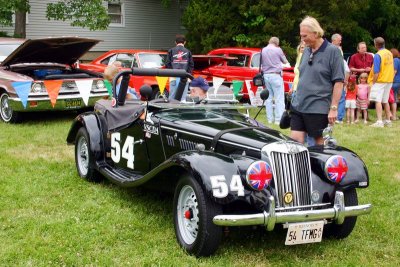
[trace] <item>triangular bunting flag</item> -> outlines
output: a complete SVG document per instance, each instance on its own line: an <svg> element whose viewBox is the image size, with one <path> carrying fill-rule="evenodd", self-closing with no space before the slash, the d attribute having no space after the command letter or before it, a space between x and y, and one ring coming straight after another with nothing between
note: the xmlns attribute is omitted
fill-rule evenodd
<svg viewBox="0 0 400 267"><path fill-rule="evenodd" d="M251 88L251 80L245 80L244 83L246 87L248 94L250 94Z"/></svg>
<svg viewBox="0 0 400 267"><path fill-rule="evenodd" d="M86 106L88 105L88 101L90 96L91 88L92 88L93 80L75 80L75 82L82 98Z"/></svg>
<svg viewBox="0 0 400 267"><path fill-rule="evenodd" d="M104 80L105 87L106 87L108 92L110 96L111 99L113 93L112 92L112 83L111 85L110 81L106 80Z"/></svg>
<svg viewBox="0 0 400 267"><path fill-rule="evenodd" d="M217 94L217 92L219 88L222 84L225 79L220 77L213 77L213 84L214 90L214 94Z"/></svg>
<svg viewBox="0 0 400 267"><path fill-rule="evenodd" d="M169 80L169 99L173 99L175 98L176 90L178 86L180 81L180 77L170 77Z"/></svg>
<svg viewBox="0 0 400 267"><path fill-rule="evenodd" d="M251 90L254 94L255 95L256 95L258 88L258 86L255 86L252 80L250 82L251 86Z"/></svg>
<svg viewBox="0 0 400 267"><path fill-rule="evenodd" d="M57 100L57 98L63 82L62 80L45 80L44 83L45 87L47 91L53 108L54 108Z"/></svg>
<svg viewBox="0 0 400 267"><path fill-rule="evenodd" d="M162 94L164 93L164 90L167 82L169 78L170 77L164 77L156 76L156 77L158 84L161 95Z"/></svg>
<svg viewBox="0 0 400 267"><path fill-rule="evenodd" d="M234 80L233 82L232 80L233 88L233 92L236 98L239 94L240 90L241 90L243 85L243 81L238 81Z"/></svg>
<svg viewBox="0 0 400 267"><path fill-rule="evenodd" d="M29 94L31 89L31 83L33 82L27 81L25 82L13 82L12 85L14 88L24 107L25 109L27 104Z"/></svg>

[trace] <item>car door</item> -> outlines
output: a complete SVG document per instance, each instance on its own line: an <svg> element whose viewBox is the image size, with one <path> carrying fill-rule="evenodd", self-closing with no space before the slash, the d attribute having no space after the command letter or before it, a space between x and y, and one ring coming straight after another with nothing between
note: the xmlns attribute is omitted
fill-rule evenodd
<svg viewBox="0 0 400 267"><path fill-rule="evenodd" d="M149 160L147 150L147 146L142 124L144 123L139 119L134 122L128 127L111 133L111 158L116 169L121 169L127 172L133 173L137 175L143 175L148 172L149 168Z"/></svg>

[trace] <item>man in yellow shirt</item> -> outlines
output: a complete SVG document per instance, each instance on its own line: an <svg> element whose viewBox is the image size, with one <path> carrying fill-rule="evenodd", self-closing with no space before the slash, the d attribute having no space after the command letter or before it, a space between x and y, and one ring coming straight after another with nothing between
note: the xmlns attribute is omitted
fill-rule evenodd
<svg viewBox="0 0 400 267"><path fill-rule="evenodd" d="M371 84L370 101L375 101L376 112L377 116L377 122L371 125L373 127L385 127L383 126L391 127L390 115L390 107L388 101L390 90L391 89L394 76L394 62L392 53L389 50L385 49L385 40L381 37L374 38L374 42L375 48L379 51L375 54L372 68L367 81ZM382 120L382 103L383 105L386 117L385 121Z"/></svg>

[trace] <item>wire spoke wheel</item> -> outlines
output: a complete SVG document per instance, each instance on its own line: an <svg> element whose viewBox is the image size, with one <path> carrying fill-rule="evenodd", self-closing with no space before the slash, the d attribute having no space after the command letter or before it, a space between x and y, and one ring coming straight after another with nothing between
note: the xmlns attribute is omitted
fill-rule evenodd
<svg viewBox="0 0 400 267"><path fill-rule="evenodd" d="M174 215L175 231L178 242L182 248L190 254L200 257L210 255L216 251L222 239L222 229L213 223L213 218L217 215L222 214L222 206L215 202L205 195L203 189L195 179L188 177L183 177L179 181L175 190L174 201Z"/></svg>
<svg viewBox="0 0 400 267"><path fill-rule="evenodd" d="M178 202L177 210L178 214L178 226L180 231L182 235L183 240L188 244L193 244L198 234L199 214L196 196L193 189L187 185L182 188L182 189L179 195Z"/></svg>
<svg viewBox="0 0 400 267"><path fill-rule="evenodd" d="M77 153L76 157L77 161L77 165L79 173L83 176L86 176L88 172L89 162L89 152L87 140L83 137L85 136L81 136L78 140L77 145Z"/></svg>

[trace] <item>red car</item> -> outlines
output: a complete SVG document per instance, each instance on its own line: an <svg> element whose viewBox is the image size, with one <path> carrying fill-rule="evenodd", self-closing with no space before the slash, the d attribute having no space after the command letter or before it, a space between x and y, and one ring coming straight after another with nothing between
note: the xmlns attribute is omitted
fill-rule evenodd
<svg viewBox="0 0 400 267"><path fill-rule="evenodd" d="M251 80L259 72L260 52L261 48L221 48L210 51L206 56L194 56L195 64L195 75L201 75L206 77L208 81L212 81L213 77L218 77L225 78L224 83L229 85L234 80L241 80L239 81ZM285 93L289 91L289 85L293 82L294 76L293 68L283 68L283 75ZM247 87L243 86L242 92L245 99L248 99Z"/></svg>
<svg viewBox="0 0 400 267"><path fill-rule="evenodd" d="M134 67L141 68L164 68L166 60L167 53L163 51L148 50L138 49L118 49L116 50L111 50L107 52L95 59L91 62L86 64L81 63L78 67L82 69L88 70L100 73L104 73L105 68L109 65L116 61L122 62L121 70L127 70ZM136 89L139 94L139 89L142 84L149 84L153 89L153 97L155 97L159 94L159 90L157 81L155 77L147 76L132 76L129 82L129 86Z"/></svg>

